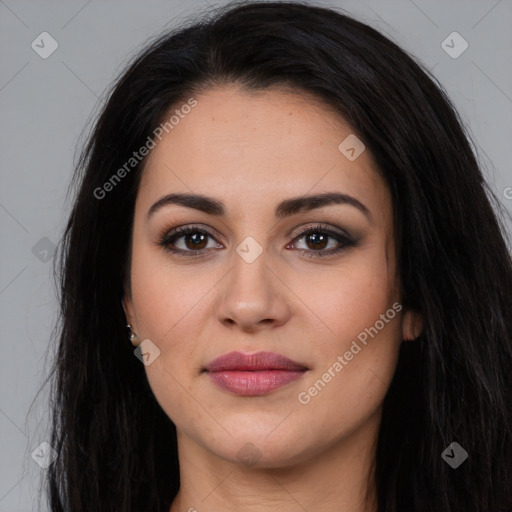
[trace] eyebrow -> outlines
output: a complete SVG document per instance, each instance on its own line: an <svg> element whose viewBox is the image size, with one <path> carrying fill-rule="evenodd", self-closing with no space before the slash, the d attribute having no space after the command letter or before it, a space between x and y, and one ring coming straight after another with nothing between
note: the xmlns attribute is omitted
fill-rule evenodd
<svg viewBox="0 0 512 512"><path fill-rule="evenodd" d="M275 210L275 216L278 220L295 214L304 212L330 205L339 204L344 204L352 206L358 209L372 222L373 220L370 210L362 203L357 199L349 195L340 193L323 193L321 194L294 197L284 200L278 204ZM159 210L165 206L173 204L195 209L210 215L221 217L225 216L225 207L223 203L211 197L199 194L174 193L163 196L149 208L146 218L147 220Z"/></svg>

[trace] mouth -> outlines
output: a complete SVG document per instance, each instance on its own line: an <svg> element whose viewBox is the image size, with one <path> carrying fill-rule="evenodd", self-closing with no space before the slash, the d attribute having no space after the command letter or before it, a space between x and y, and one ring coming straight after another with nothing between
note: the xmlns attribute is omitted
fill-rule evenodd
<svg viewBox="0 0 512 512"><path fill-rule="evenodd" d="M240 396L258 396L267 394L297 380L304 375L308 368L297 362L278 354L270 352L260 352L252 354L245 354L241 352L230 352L210 362L203 370L214 384L224 390Z"/></svg>

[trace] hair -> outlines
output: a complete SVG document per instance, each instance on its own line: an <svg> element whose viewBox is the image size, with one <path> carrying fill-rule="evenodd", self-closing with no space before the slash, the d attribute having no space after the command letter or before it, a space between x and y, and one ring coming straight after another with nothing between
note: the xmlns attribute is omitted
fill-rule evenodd
<svg viewBox="0 0 512 512"><path fill-rule="evenodd" d="M157 402L149 386L143 366L133 354L121 301L129 278L129 263L135 199L146 157L134 166L102 200L95 194L152 135L172 107L218 86L235 85L250 93L275 87L288 87L298 94L311 94L346 120L371 153L392 195L397 263L403 306L422 313L425 327L419 338L401 346L396 372L383 404L383 413L369 487L376 491L379 512L499 512L512 508L512 264L499 202L484 180L469 134L442 86L417 60L379 32L343 13L319 6L294 2L244 2L224 7L155 38L146 45L117 78L104 103L78 161L72 183L75 188L72 210L59 247L56 275L60 292L60 314L55 359L52 366L51 444L60 455L48 470L46 484L51 511L168 511L180 485L175 426ZM458 442L470 455L461 466L453 470L440 455L451 442Z"/></svg>

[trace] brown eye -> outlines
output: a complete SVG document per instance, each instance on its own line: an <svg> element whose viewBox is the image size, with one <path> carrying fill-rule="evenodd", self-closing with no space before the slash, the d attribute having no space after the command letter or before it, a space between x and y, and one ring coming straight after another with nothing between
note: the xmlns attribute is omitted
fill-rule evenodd
<svg viewBox="0 0 512 512"><path fill-rule="evenodd" d="M201 233L196 232L196 233L184 235L178 238L182 238L185 240L185 244L190 250L202 249L206 248L208 235Z"/></svg>
<svg viewBox="0 0 512 512"><path fill-rule="evenodd" d="M292 248L299 250L302 253L309 257L320 257L333 255L347 248L355 245L355 243L348 235L341 231L337 232L330 228L326 228L321 226L313 226L305 230L290 244ZM159 243L166 250L181 256L195 256L206 255L209 249L218 248L222 248L222 245L218 243L211 233L198 227L190 226L183 226L170 231L162 237ZM297 247L298 243L304 238L305 247ZM212 245L208 246L210 238L212 241Z"/></svg>
<svg viewBox="0 0 512 512"><path fill-rule="evenodd" d="M342 232L338 232L322 226L314 226L303 231L300 235L296 237L292 245L297 249L305 253L307 256L318 257L333 255L347 248L355 245L355 243L349 236ZM298 242L304 238L305 247L297 247Z"/></svg>
<svg viewBox="0 0 512 512"><path fill-rule="evenodd" d="M164 235L159 244L167 250L174 253L186 255L194 255L205 254L207 248L219 247L219 244L213 244L213 246L208 247L209 239L215 240L209 232L192 226L179 227Z"/></svg>
<svg viewBox="0 0 512 512"><path fill-rule="evenodd" d="M308 244L308 248L313 249L311 250L325 249L328 244L329 236L324 234L316 233L312 233L305 236L306 244Z"/></svg>

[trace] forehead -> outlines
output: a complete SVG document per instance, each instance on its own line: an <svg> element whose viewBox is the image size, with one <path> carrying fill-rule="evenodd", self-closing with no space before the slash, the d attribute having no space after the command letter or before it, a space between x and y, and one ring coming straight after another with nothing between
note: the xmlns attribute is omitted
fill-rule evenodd
<svg viewBox="0 0 512 512"><path fill-rule="evenodd" d="M281 89L269 89L253 93L233 87L222 87L194 96L197 102L195 107L175 118L175 123L151 152L144 169L139 192L143 199L149 200L174 191L200 193L217 196L227 204L227 210L256 209L276 204L281 198L319 192L334 191L348 193L374 207L385 210L390 208L390 198L384 181L377 171L369 151L365 150L352 162L339 149L340 143L356 134L342 117L313 96ZM169 115L180 109L180 105L174 105Z"/></svg>

